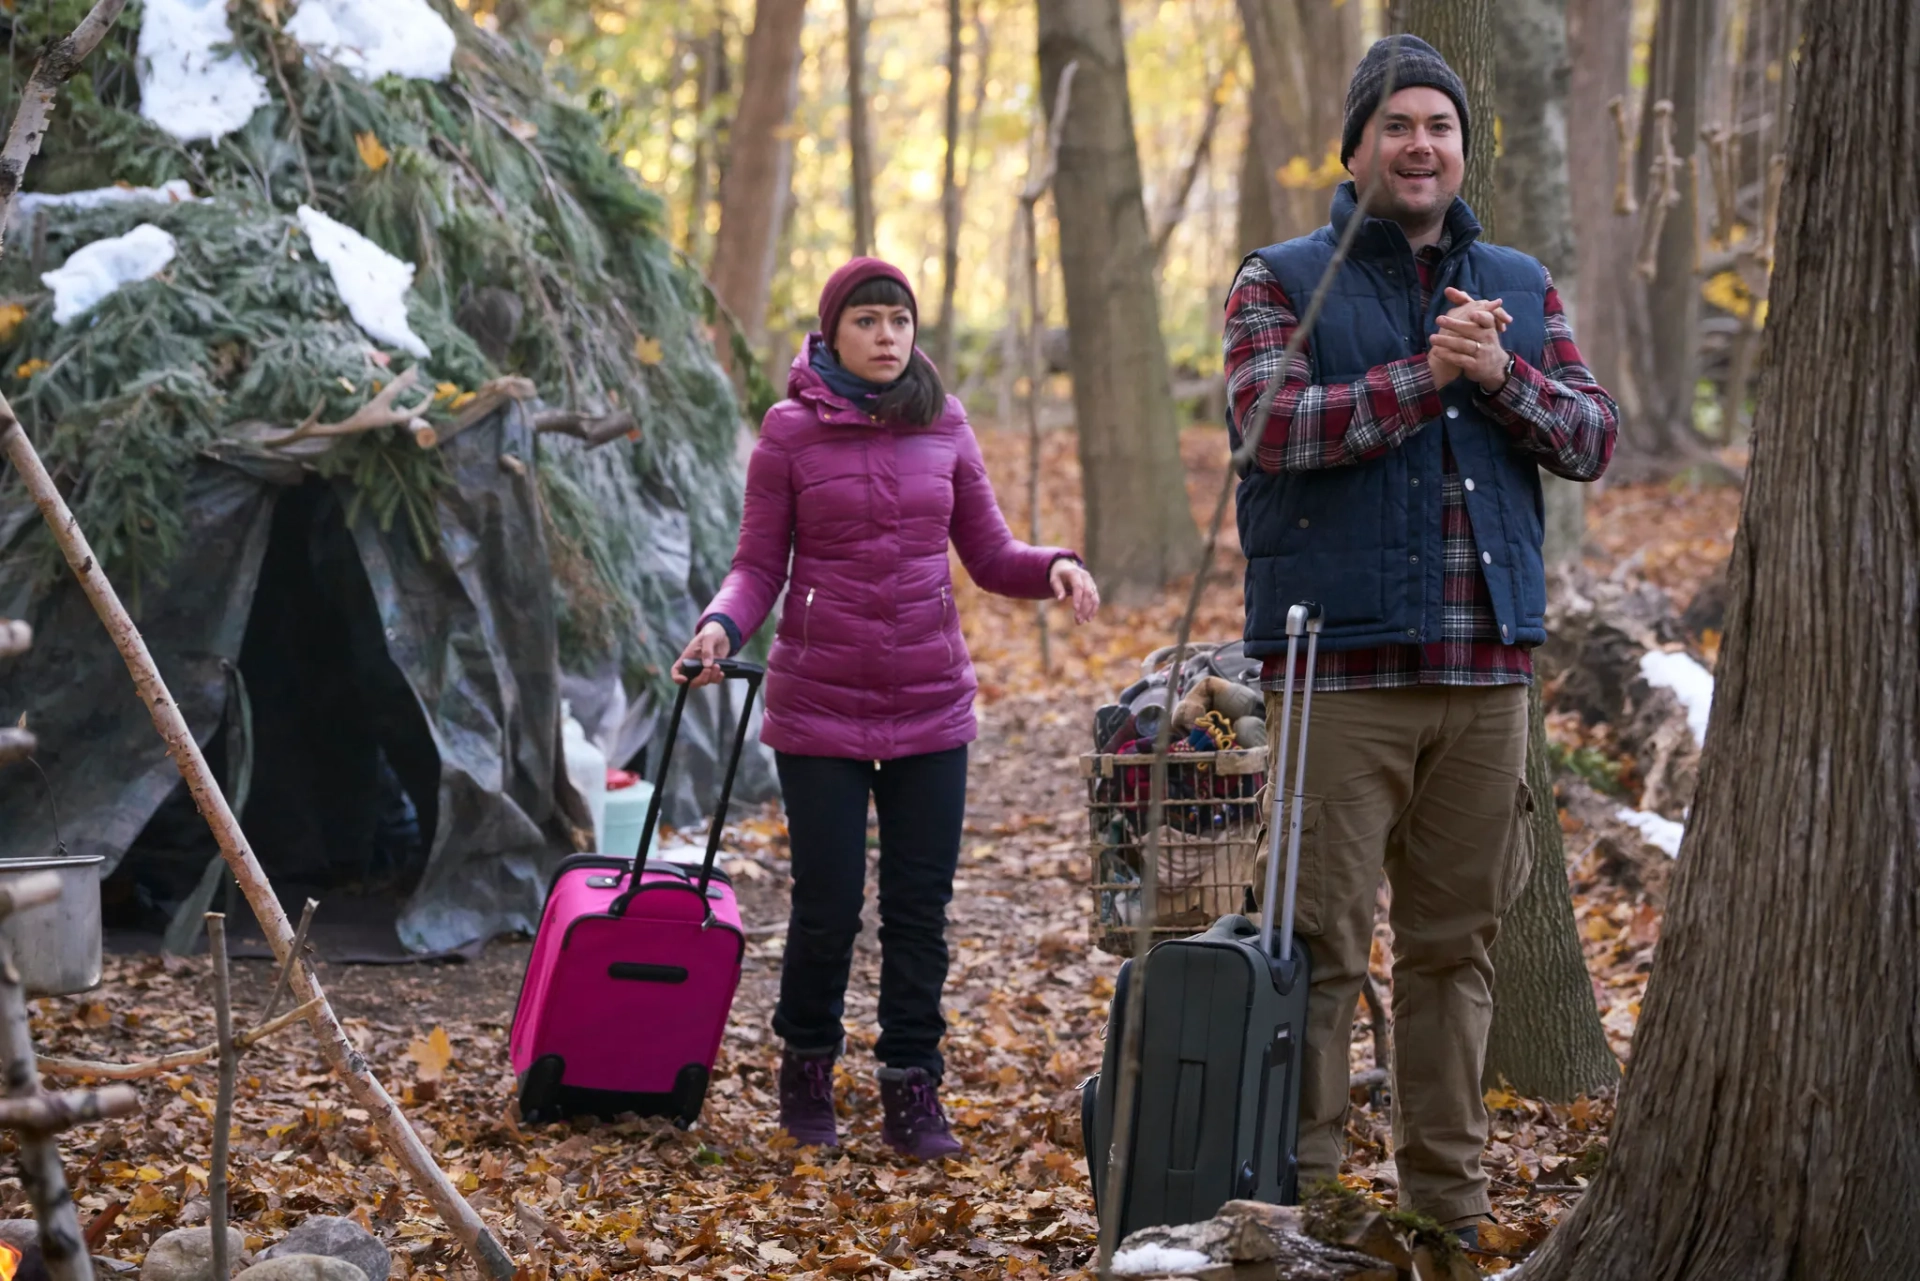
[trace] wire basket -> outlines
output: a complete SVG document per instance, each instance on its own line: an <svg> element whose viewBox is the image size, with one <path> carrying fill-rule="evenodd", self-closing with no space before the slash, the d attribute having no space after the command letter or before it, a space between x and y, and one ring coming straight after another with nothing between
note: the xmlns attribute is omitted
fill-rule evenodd
<svg viewBox="0 0 1920 1281"><path fill-rule="evenodd" d="M1167 766L1167 792L1159 838L1153 933L1154 940L1193 934L1223 915L1248 910L1265 815L1263 792L1268 754L1265 748L1171 754ZM1142 871L1147 850L1152 757L1145 754L1086 754L1079 758L1087 789L1092 856L1092 929L1094 946L1113 955L1131 955L1142 902Z"/></svg>

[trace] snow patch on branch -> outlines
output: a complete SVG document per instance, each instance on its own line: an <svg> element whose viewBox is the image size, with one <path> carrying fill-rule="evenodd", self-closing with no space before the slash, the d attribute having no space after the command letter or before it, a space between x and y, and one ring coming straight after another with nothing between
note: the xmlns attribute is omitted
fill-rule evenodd
<svg viewBox="0 0 1920 1281"><path fill-rule="evenodd" d="M1685 830L1684 825L1654 812L1621 807L1616 814L1620 821L1637 829L1648 842L1661 849L1670 857L1677 857Z"/></svg>
<svg viewBox="0 0 1920 1281"><path fill-rule="evenodd" d="M1192 1272L1211 1267L1213 1262L1208 1255L1199 1251L1155 1244L1144 1244L1115 1252L1112 1262L1112 1271L1117 1275L1143 1275Z"/></svg>
<svg viewBox="0 0 1920 1281"><path fill-rule="evenodd" d="M126 284L151 278L176 256L176 243L172 235L147 222L120 236L96 240L74 251L60 268L42 274L41 279L54 293L53 320L62 325L88 312L102 300Z"/></svg>
<svg viewBox="0 0 1920 1281"><path fill-rule="evenodd" d="M190 183L184 179L172 179L158 187L140 187L120 185L63 193L21 193L15 204L16 221L25 221L43 209L89 210L113 204L139 202L166 204L194 202L200 198L193 195Z"/></svg>
<svg viewBox="0 0 1920 1281"><path fill-rule="evenodd" d="M237 52L215 53L216 48L234 43L224 0L146 0L137 44L141 115L181 141L217 140L243 127L257 108L270 100L265 81Z"/></svg>
<svg viewBox="0 0 1920 1281"><path fill-rule="evenodd" d="M285 32L310 50L340 65L361 80L372 81L390 73L408 78L441 81L449 74L457 39L449 25L422 0L302 0L298 10L285 26Z"/></svg>
<svg viewBox="0 0 1920 1281"><path fill-rule="evenodd" d="M1686 653L1650 650L1641 656L1639 665L1642 676L1653 686L1671 690L1686 710L1688 727L1696 744L1703 747L1708 727L1715 679L1702 665Z"/></svg>
<svg viewBox="0 0 1920 1281"><path fill-rule="evenodd" d="M428 346L408 325L404 298L414 276L415 266L392 255L356 231L305 204L297 209L297 218L312 243L315 256L328 267L335 286L355 322L374 340L399 348L421 360L429 356Z"/></svg>

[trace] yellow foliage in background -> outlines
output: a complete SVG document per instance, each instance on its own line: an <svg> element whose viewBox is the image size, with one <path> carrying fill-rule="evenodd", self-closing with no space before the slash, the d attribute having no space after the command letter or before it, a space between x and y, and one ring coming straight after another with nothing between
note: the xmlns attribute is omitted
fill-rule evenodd
<svg viewBox="0 0 1920 1281"><path fill-rule="evenodd" d="M1764 327L1767 311L1767 300L1755 298L1753 291L1737 271L1729 269L1714 274L1701 285L1701 295L1706 302L1742 320L1751 320L1755 328Z"/></svg>

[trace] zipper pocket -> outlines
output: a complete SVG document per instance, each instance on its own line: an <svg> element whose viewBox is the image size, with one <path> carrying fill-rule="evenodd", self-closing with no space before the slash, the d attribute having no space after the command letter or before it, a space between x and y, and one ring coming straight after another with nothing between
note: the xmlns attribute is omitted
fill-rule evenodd
<svg viewBox="0 0 1920 1281"><path fill-rule="evenodd" d="M952 664L954 657L951 639L947 627L950 604L950 589L943 585L940 591L942 606L941 629L943 641L946 645L947 661Z"/></svg>
<svg viewBox="0 0 1920 1281"><path fill-rule="evenodd" d="M803 647L801 657L805 657L810 647L810 622L811 608L817 589L810 587L803 603Z"/></svg>

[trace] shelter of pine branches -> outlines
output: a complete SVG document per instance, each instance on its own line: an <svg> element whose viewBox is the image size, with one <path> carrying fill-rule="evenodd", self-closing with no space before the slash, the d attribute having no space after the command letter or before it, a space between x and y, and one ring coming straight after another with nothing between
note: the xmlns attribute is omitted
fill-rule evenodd
<svg viewBox="0 0 1920 1281"><path fill-rule="evenodd" d="M725 565L739 517L738 403L710 345L711 295L660 235L660 205L603 147L604 120L552 90L535 55L478 28L456 7L419 0L148 0L128 12L69 86L0 257L0 379L138 620L191 725L245 805L243 824L284 897L320 890L398 902L398 938L413 951L442 950L535 922L547 870L583 816L560 761L562 693L617 765L642 753L673 655ZM110 915L151 928L190 900L213 849L120 664L12 475L0 475L0 614L32 620L39 644L0 668L0 714L40 729L45 783L24 765L0 779L0 858L105 854ZM45 38L72 28L85 0L22 0L0 18L11 45L7 113ZM668 820L693 822L709 785L698 764L722 711L717 696L692 727L691 780L670 794ZM358 431L382 394L396 424ZM749 800L772 788L762 766L742 779Z"/></svg>

